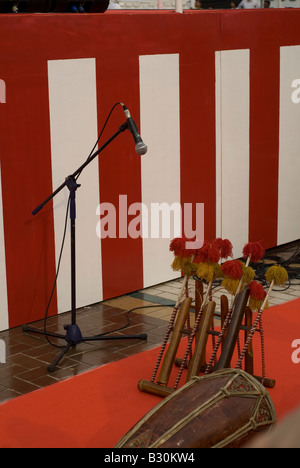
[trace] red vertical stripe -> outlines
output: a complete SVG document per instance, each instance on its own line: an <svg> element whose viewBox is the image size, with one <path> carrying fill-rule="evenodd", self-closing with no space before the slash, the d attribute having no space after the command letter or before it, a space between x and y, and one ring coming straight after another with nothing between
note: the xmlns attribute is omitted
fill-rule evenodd
<svg viewBox="0 0 300 468"><path fill-rule="evenodd" d="M192 41L187 38L182 38L182 44L189 43L189 48L185 47L180 56L180 80L181 98L180 102L181 112L181 195L182 203L192 203L194 208L193 220L195 224L195 207L197 203L204 203L205 217L204 233L206 240L210 241L214 239L216 234L216 178L215 137L215 51L219 49L219 18L216 14L205 18L196 17L195 32L196 41ZM191 35L193 31L190 25L189 32Z"/></svg>
<svg viewBox="0 0 300 468"><path fill-rule="evenodd" d="M30 64L24 59L26 55L21 47L14 50L14 60L6 62L2 77L7 83L7 103L0 108L0 150L2 179L5 246L6 252L7 286L9 314L9 326L13 327L43 317L55 276L55 265L52 203L34 218L31 213L33 209L52 193L50 157L49 128L46 62L35 54L35 48L31 52ZM26 31L20 27L14 34L13 42L21 44ZM54 296L50 313L56 313L56 297Z"/></svg>
<svg viewBox="0 0 300 468"><path fill-rule="evenodd" d="M100 191L100 203L110 203L116 208L117 220L117 233L116 238L107 238L102 240L102 257L103 295L104 299L114 297L143 287L142 238L133 239L129 237L128 232L122 233L119 237L119 222L120 210L124 220L125 214L119 206L119 196L127 194L127 209L132 203L141 202L141 156L136 154L134 141L130 133L127 129L100 155L99 163ZM139 111L139 58L137 53L133 53L125 46L120 43L120 47L115 51L113 56L104 58L101 54L97 59L97 83L99 128L100 130L113 104L120 101L126 104L138 126L140 126ZM126 120L122 107L118 106L113 113L101 140L100 145L113 135ZM112 81L115 76L115 86L111 86ZM135 217L128 216L128 223Z"/></svg>
<svg viewBox="0 0 300 468"><path fill-rule="evenodd" d="M279 47L269 44L265 47L256 48L251 51L250 72L250 192L249 215L249 241L255 241L261 240L266 249L277 245L278 194L278 167L279 145Z"/></svg>

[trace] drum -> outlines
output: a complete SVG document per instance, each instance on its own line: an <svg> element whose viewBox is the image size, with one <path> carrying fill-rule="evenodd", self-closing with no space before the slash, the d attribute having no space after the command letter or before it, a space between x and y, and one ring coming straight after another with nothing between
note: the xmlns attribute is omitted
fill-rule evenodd
<svg viewBox="0 0 300 468"><path fill-rule="evenodd" d="M251 375L240 369L223 369L211 374L200 377L194 377L184 386L166 398L142 418L117 444L115 448L237 448L241 447L259 432L269 430L277 421L274 405L267 390Z"/></svg>

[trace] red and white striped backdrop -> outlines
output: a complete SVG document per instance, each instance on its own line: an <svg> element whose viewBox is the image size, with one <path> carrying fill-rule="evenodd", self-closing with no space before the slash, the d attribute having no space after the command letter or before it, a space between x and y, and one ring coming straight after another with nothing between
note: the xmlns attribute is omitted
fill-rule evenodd
<svg viewBox="0 0 300 468"><path fill-rule="evenodd" d="M233 242L236 256L248 240L260 240L266 248L298 239L300 235L299 133L300 107L292 101L293 81L300 78L300 10L275 10L271 11L189 11L182 15L171 12L108 12L98 15L1 15L0 20L0 287L0 330L43 318L54 279L61 244L68 192L64 190L36 216L31 215L32 210L57 188L87 157L114 102L123 101L130 110L149 149L147 155L138 157L129 131L122 134L82 172L77 193L77 306L83 306L168 280L173 278L168 239L97 238L96 232L98 203L112 203L118 208L120 195L126 194L128 206L140 201L148 206L153 202L205 203L205 238L226 237ZM50 313L70 310L70 254L68 229L62 265ZM101 143L110 137L125 120L122 108L116 108L106 128Z"/></svg>

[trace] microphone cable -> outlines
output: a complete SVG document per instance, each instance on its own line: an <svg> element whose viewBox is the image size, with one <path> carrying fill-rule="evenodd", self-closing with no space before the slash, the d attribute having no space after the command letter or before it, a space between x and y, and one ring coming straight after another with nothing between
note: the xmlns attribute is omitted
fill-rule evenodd
<svg viewBox="0 0 300 468"><path fill-rule="evenodd" d="M89 161L89 160L93 154L98 144L109 120L115 108L119 105L123 106L124 105L120 102L118 102L114 104L114 105L111 109L108 115L100 133L97 140L92 149L89 155L86 160L86 162ZM81 172L79 172L80 173L75 177L76 182L81 174Z"/></svg>

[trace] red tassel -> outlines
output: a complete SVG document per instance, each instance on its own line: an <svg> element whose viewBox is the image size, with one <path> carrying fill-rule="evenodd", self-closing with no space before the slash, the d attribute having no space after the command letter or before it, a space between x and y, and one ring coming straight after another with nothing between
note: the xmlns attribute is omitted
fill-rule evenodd
<svg viewBox="0 0 300 468"><path fill-rule="evenodd" d="M169 250L174 253L174 255L179 257L181 258L190 257L196 254L196 250L194 249L187 249L186 247L186 243L189 242L195 241L195 239L189 239L185 237L181 237L183 238L174 238L170 243Z"/></svg>
<svg viewBox="0 0 300 468"><path fill-rule="evenodd" d="M242 276L242 265L240 261L241 260L229 260L231 261L226 261L221 267L221 269L224 275L232 279L240 279Z"/></svg>
<svg viewBox="0 0 300 468"><path fill-rule="evenodd" d="M212 243L212 245L221 251L223 241L222 238L216 238Z"/></svg>
<svg viewBox="0 0 300 468"><path fill-rule="evenodd" d="M195 262L198 263L206 262L207 261L208 251L209 246L208 242L204 241L203 246L197 251L195 256L194 259Z"/></svg>
<svg viewBox="0 0 300 468"><path fill-rule="evenodd" d="M250 290L250 297L251 299L255 299L261 301L263 301L264 300L266 296L266 292L261 284L256 281L252 281L248 286Z"/></svg>
<svg viewBox="0 0 300 468"><path fill-rule="evenodd" d="M259 242L249 242L244 246L243 251L243 258L248 258L251 254L251 262L257 263L260 259L261 260L265 253L265 250Z"/></svg>
<svg viewBox="0 0 300 468"><path fill-rule="evenodd" d="M220 259L220 253L218 249L212 246L212 245L205 241L203 245L196 253L196 254L194 258L194 262L199 263L206 262L217 263Z"/></svg>
<svg viewBox="0 0 300 468"><path fill-rule="evenodd" d="M231 243L228 239L224 239L218 238L213 241L212 246L216 248L220 251L220 257L224 259L226 259L233 256L233 250L232 252L233 247Z"/></svg>
<svg viewBox="0 0 300 468"><path fill-rule="evenodd" d="M170 245L169 250L174 253L175 257L176 256L182 257L182 254L184 250L183 247L183 239L181 238L174 238L170 243Z"/></svg>

